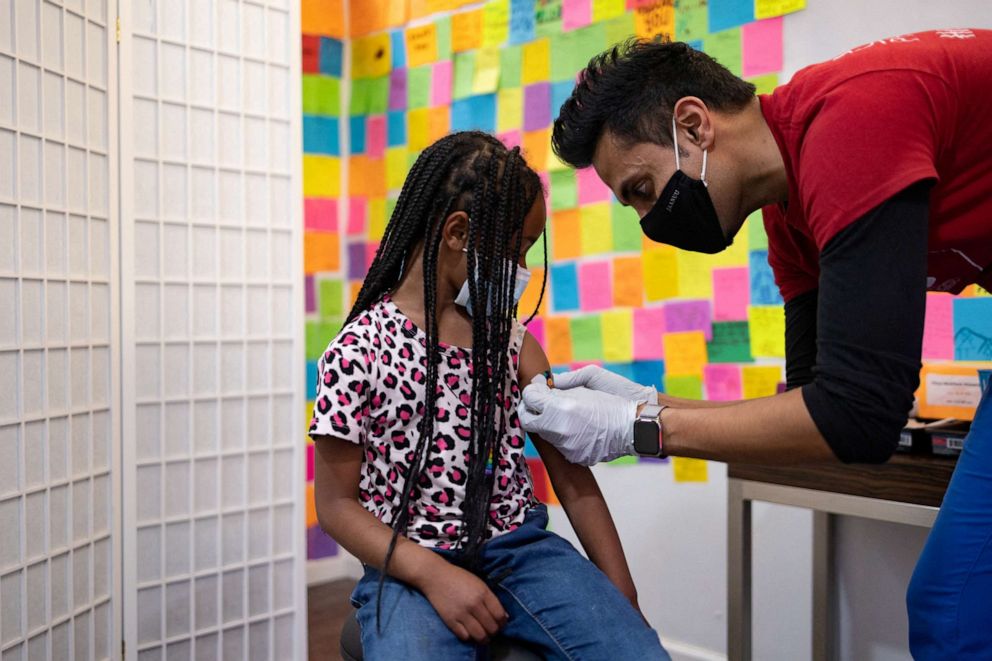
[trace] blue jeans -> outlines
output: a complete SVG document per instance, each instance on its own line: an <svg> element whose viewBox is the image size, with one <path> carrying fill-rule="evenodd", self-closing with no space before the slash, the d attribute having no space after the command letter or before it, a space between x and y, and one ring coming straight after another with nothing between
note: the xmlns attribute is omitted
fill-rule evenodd
<svg viewBox="0 0 992 661"><path fill-rule="evenodd" d="M602 661L608 659L648 661L653 659L670 660L658 637L629 602L598 568L578 553L569 542L546 530L548 515L544 505L530 510L524 523L514 531L492 539L484 546L480 575L486 581L510 617L500 636L523 642L547 659ZM402 582L387 577L382 594L380 632L376 626L376 599L379 572L369 567L351 595L361 627L364 656L368 661L486 659L489 652L483 647L461 641L449 630L423 594Z"/></svg>
<svg viewBox="0 0 992 661"><path fill-rule="evenodd" d="M910 648L916 661L992 659L992 388L987 388L984 394L934 525L916 567L907 592Z"/></svg>

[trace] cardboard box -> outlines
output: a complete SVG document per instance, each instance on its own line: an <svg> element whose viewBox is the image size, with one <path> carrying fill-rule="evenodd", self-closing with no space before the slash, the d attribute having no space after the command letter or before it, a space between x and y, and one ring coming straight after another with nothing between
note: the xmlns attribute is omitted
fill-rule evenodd
<svg viewBox="0 0 992 661"><path fill-rule="evenodd" d="M933 419L952 418L973 421L976 408L981 398L981 393L978 370L992 368L992 362L957 362L953 363L926 363L921 372L920 387L916 394L919 417Z"/></svg>

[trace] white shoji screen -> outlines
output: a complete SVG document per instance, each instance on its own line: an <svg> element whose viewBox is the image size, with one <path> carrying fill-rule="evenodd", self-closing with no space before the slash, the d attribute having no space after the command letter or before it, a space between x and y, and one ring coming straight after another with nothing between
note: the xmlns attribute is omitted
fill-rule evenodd
<svg viewBox="0 0 992 661"><path fill-rule="evenodd" d="M124 592L126 637L129 659L302 659L306 652L303 576L302 284L298 0L122 0L121 91L122 137L122 264L124 491Z"/></svg>
<svg viewBox="0 0 992 661"><path fill-rule="evenodd" d="M113 136L115 81L108 74L115 61L105 0L0 0L0 648L3 661L46 659L105 659L117 654L120 616L118 548L113 500L117 496L119 445L116 405L117 335L112 319L116 313L116 235Z"/></svg>

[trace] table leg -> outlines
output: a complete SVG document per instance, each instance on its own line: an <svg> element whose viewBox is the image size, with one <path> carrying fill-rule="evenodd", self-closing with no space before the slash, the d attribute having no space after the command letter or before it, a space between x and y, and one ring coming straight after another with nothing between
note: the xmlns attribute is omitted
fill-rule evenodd
<svg viewBox="0 0 992 661"><path fill-rule="evenodd" d="M751 627L752 623L751 610L752 601L751 597L752 575L751 552L751 501L743 498L743 488L739 480L728 478L728 661L750 661L752 653Z"/></svg>
<svg viewBox="0 0 992 661"><path fill-rule="evenodd" d="M835 593L836 576L832 535L835 522L835 515L820 511L813 511L812 558L813 579L812 590L812 661L836 661L837 643Z"/></svg>

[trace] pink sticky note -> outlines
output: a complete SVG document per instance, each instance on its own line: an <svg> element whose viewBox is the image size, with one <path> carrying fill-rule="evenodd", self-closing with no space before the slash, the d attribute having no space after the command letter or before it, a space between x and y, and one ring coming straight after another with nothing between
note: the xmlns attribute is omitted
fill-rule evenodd
<svg viewBox="0 0 992 661"><path fill-rule="evenodd" d="M369 158L380 159L384 157L386 146L386 117L383 115L374 115L368 117L366 131L366 153Z"/></svg>
<svg viewBox="0 0 992 661"><path fill-rule="evenodd" d="M349 212L347 226L347 234L351 236L362 235L366 232L367 222L367 200L363 197L353 197L349 199Z"/></svg>
<svg viewBox="0 0 992 661"><path fill-rule="evenodd" d="M406 108L407 100L407 69L402 68L392 70L390 76L389 99L389 110L402 110Z"/></svg>
<svg viewBox="0 0 992 661"><path fill-rule="evenodd" d="M713 284L713 320L718 321L730 321L747 320L747 307L750 301L750 290L749 271L747 267L736 267L734 268L717 268L712 270Z"/></svg>
<svg viewBox="0 0 992 661"><path fill-rule="evenodd" d="M535 338L542 347L546 349L544 321L541 317L534 317L526 327L528 332Z"/></svg>
<svg viewBox="0 0 992 661"><path fill-rule="evenodd" d="M371 242L366 245L366 270L369 268L374 260L380 244L379 242Z"/></svg>
<svg viewBox="0 0 992 661"><path fill-rule="evenodd" d="M611 193L610 188L601 180L592 167L576 170L578 201L580 205L600 202L609 201Z"/></svg>
<svg viewBox="0 0 992 661"><path fill-rule="evenodd" d="M781 71L783 67L783 55L782 16L756 21L744 24L741 29L742 65L742 71L744 78L767 73Z"/></svg>
<svg viewBox="0 0 992 661"><path fill-rule="evenodd" d="M314 452L315 446L312 444L307 444L306 449L306 478L307 482L312 482L314 479Z"/></svg>
<svg viewBox="0 0 992 661"><path fill-rule="evenodd" d="M337 206L338 200L322 198L305 198L304 205L305 229L310 230L334 232L338 232Z"/></svg>
<svg viewBox="0 0 992 661"><path fill-rule="evenodd" d="M710 304L708 300L693 300L689 301L676 301L668 303L664 306L665 316L665 328L667 332L676 332L702 330L707 341L712 339L712 326Z"/></svg>
<svg viewBox="0 0 992 661"><path fill-rule="evenodd" d="M451 60L437 62L433 65L432 102L433 106L449 105L451 103L452 87L452 64Z"/></svg>
<svg viewBox="0 0 992 661"><path fill-rule="evenodd" d="M594 262L581 263L578 270L581 309L585 311L594 311L612 308L612 284L610 263L606 261Z"/></svg>
<svg viewBox="0 0 992 661"><path fill-rule="evenodd" d="M704 366L703 371L707 399L713 401L734 401L742 399L742 393L741 370L739 366L726 364L709 364Z"/></svg>
<svg viewBox="0 0 992 661"><path fill-rule="evenodd" d="M305 275L305 313L309 314L310 313L316 312L316 296L315 283L313 275Z"/></svg>
<svg viewBox="0 0 992 661"><path fill-rule="evenodd" d="M546 171L542 171L538 173L538 175L541 182L545 200L545 204L548 205L550 204L550 174Z"/></svg>
<svg viewBox="0 0 992 661"><path fill-rule="evenodd" d="M522 140L521 131L517 130L513 130L497 134L497 138L509 149L516 147L521 146Z"/></svg>
<svg viewBox="0 0 992 661"><path fill-rule="evenodd" d="M665 331L665 314L663 308L638 308L633 311L633 353L635 359L640 360L660 359L664 358L662 339L662 335Z"/></svg>
<svg viewBox="0 0 992 661"><path fill-rule="evenodd" d="M562 7L561 11L562 21L562 30L568 31L580 28L591 23L592 16L591 7L591 0L562 0Z"/></svg>
<svg viewBox="0 0 992 661"><path fill-rule="evenodd" d="M943 293L928 293L926 299L926 311L922 351L922 359L954 359L954 341L953 296Z"/></svg>
<svg viewBox="0 0 992 661"><path fill-rule="evenodd" d="M603 361L593 360L595 361L590 361L574 362L569 364L569 370L574 371L586 366L592 365L601 366L603 365Z"/></svg>

